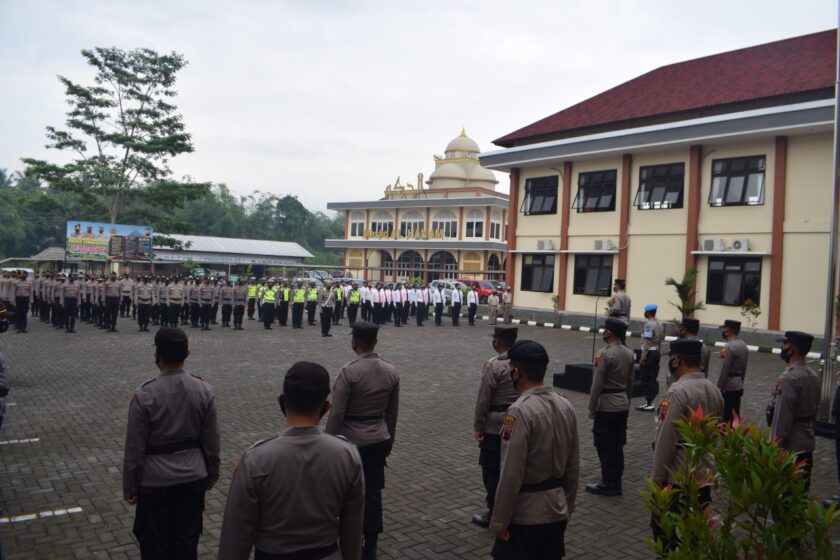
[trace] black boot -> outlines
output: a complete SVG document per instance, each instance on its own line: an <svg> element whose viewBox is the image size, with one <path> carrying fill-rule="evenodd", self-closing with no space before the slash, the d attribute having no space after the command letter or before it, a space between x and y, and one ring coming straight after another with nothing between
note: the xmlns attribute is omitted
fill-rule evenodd
<svg viewBox="0 0 840 560"><path fill-rule="evenodd" d="M362 554L362 560L376 560L377 544L378 538L378 534L368 534L370 533L364 535Z"/></svg>

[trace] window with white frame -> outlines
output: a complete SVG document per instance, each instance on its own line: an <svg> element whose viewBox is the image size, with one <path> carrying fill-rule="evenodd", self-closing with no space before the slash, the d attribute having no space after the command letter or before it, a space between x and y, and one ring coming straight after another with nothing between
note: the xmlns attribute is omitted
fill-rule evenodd
<svg viewBox="0 0 840 560"><path fill-rule="evenodd" d="M444 238L457 238L458 232L458 218L452 211L446 210L440 210L433 217L431 229L434 231L440 231Z"/></svg>
<svg viewBox="0 0 840 560"><path fill-rule="evenodd" d="M388 212L380 211L375 214L371 222L371 231L375 233L386 232L389 236L393 234L394 228L394 220L392 215Z"/></svg>
<svg viewBox="0 0 840 560"><path fill-rule="evenodd" d="M350 219L350 237L360 237L364 236L365 224L365 213L360 211L356 211L351 214Z"/></svg>
<svg viewBox="0 0 840 560"><path fill-rule="evenodd" d="M765 159L764 155L713 160L712 165L712 181L709 200L710 206L764 205Z"/></svg>
<svg viewBox="0 0 840 560"><path fill-rule="evenodd" d="M490 239L501 239L502 217L501 212L497 210L493 210L491 214L490 233Z"/></svg>
<svg viewBox="0 0 840 560"><path fill-rule="evenodd" d="M465 230L465 237L470 238L483 238L484 234L484 227L485 211L478 209L471 209L466 213Z"/></svg>
<svg viewBox="0 0 840 560"><path fill-rule="evenodd" d="M421 212L417 211L410 211L400 216L400 237L413 237L422 233L425 226L425 221Z"/></svg>

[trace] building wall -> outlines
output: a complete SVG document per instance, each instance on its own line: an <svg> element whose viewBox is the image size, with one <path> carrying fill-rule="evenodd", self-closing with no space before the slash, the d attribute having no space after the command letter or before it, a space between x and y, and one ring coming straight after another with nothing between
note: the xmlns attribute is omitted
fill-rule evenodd
<svg viewBox="0 0 840 560"><path fill-rule="evenodd" d="M570 202L575 200L580 172L617 169L615 211L583 213L570 209L568 230L570 251L566 274L566 311L592 314L595 310L595 296L574 294L575 253L593 251L595 239L609 239L617 248L621 237L620 218L622 204L629 204L626 254L628 291L633 301L632 317L640 319L645 303L658 303L662 319L677 318L678 312L667 300L677 301L675 289L664 284L667 277L681 279L686 265L690 148L631 153L629 200L622 197L622 160L620 156L572 162L572 179L569 186L560 182L557 214L540 216L518 215L516 249L520 251L536 250L538 239L551 239L558 250L560 246L563 189L570 188ZM787 139L785 218L783 246L781 288L781 329L802 329L820 333L824 320L825 283L831 199L832 134L793 135ZM726 251L726 257L761 258L760 304L762 312L754 326L760 329L768 328L770 297L776 152L776 138L769 137L745 142L710 142L703 145L700 171L699 244L708 239L722 239L728 248L736 238L748 238L751 252ZM709 205L713 160L758 155L765 156L764 201L762 205L713 207ZM641 166L685 162L683 209L639 210L632 204L638 191ZM546 309L552 309L551 294L521 290L522 253L516 254L515 302L517 306ZM695 314L704 324L719 324L726 319L743 320L740 306L713 305L706 302L706 309ZM519 195L511 209L518 212L524 197L525 184L528 178L557 174L564 162L557 161L541 167L520 170ZM697 255L697 299L707 301L709 255ZM618 275L619 256L613 256L613 279ZM603 313L604 303L598 302L599 313ZM559 267L555 263L555 286Z"/></svg>

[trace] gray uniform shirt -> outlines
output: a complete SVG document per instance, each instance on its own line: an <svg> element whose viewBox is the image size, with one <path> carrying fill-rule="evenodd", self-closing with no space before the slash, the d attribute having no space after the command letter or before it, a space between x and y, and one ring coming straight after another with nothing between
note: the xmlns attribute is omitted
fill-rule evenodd
<svg viewBox="0 0 840 560"><path fill-rule="evenodd" d="M609 316L617 318L622 320L628 324L631 310L631 300L624 290L620 290L615 293L610 303L610 307Z"/></svg>
<svg viewBox="0 0 840 560"><path fill-rule="evenodd" d="M389 440L394 441L398 414L399 392L399 377L394 366L382 359L375 352L362 355L342 367L337 377L332 395L332 405L326 428L328 434L341 435L360 447ZM379 419L353 420L346 417L379 417Z"/></svg>
<svg viewBox="0 0 840 560"><path fill-rule="evenodd" d="M176 485L206 478L212 481L218 480L220 460L220 435L212 388L207 382L180 369L161 372L159 376L145 383L135 391L129 407L123 474L123 490L125 496L136 496L140 486L158 487ZM169 454L146 455L146 448L193 440L200 441L200 448L187 449Z"/></svg>
<svg viewBox="0 0 840 560"><path fill-rule="evenodd" d="M728 341L724 350L724 355L716 385L722 392L743 390L743 383L747 367L748 357L748 350L744 342L738 338L734 338Z"/></svg>
<svg viewBox="0 0 840 560"><path fill-rule="evenodd" d="M526 390L509 408L502 431L502 455L500 476L491 523L492 528L505 528L511 523L528 525L550 523L568 519L573 512L579 479L579 445L576 414L571 403L547 385ZM541 491L520 493L521 485L539 483L551 478L563 479L562 487Z"/></svg>
<svg viewBox="0 0 840 560"><path fill-rule="evenodd" d="M495 435L499 435L502 427L506 411L490 410L494 408L508 407L519 398L519 394L514 387L510 375L510 360L499 360L497 356L486 361L483 366L478 395L474 415L474 431Z"/></svg>
<svg viewBox="0 0 840 560"><path fill-rule="evenodd" d="M226 305L232 305L234 300L234 288L229 286L225 286L219 289L219 300L221 304Z"/></svg>
<svg viewBox="0 0 840 560"><path fill-rule="evenodd" d="M166 287L166 305L180 305L184 303L184 286L179 283L172 283Z"/></svg>
<svg viewBox="0 0 840 560"><path fill-rule="evenodd" d="M335 297L335 293L330 289L322 289L319 294L319 304L323 307L334 307L336 302Z"/></svg>
<svg viewBox="0 0 840 560"><path fill-rule="evenodd" d="M120 297L121 293L121 286L119 282L115 280L113 281L109 280L104 283L104 297Z"/></svg>
<svg viewBox="0 0 840 560"><path fill-rule="evenodd" d="M815 372L802 361L798 361L789 366L780 376L773 391L775 405L771 429L771 437L777 440L780 447L793 452L812 452L815 448L815 423L820 401L820 389L819 378Z"/></svg>
<svg viewBox="0 0 840 560"><path fill-rule="evenodd" d="M661 400L658 410L653 465L651 477L654 482L661 485L670 480L670 472L680 467L683 460L684 453L680 445L680 436L676 429L675 421L685 419L690 412L689 408L696 409L701 406L705 415L721 417L723 410L723 398L720 391L698 371L685 374L672 384Z"/></svg>
<svg viewBox="0 0 840 560"><path fill-rule="evenodd" d="M236 306L244 306L246 303L248 298L247 296L248 290L247 286L237 286L233 288L233 304Z"/></svg>
<svg viewBox="0 0 840 560"><path fill-rule="evenodd" d="M634 357L632 351L617 341L601 349L596 356L592 385L590 392L589 410L608 412L619 412L629 410L634 374Z"/></svg>
<svg viewBox="0 0 840 560"><path fill-rule="evenodd" d="M136 285L135 290L135 305L141 305L153 304L155 301L155 295L156 289L152 284L146 283Z"/></svg>
<svg viewBox="0 0 840 560"><path fill-rule="evenodd" d="M645 321L642 333L642 344L641 348L644 357L649 351L656 350L660 350L663 328L661 322L654 319Z"/></svg>
<svg viewBox="0 0 840 560"><path fill-rule="evenodd" d="M287 554L301 550L328 546L339 541L339 550L327 559L358 560L361 556L361 546L364 500L364 479L360 457L355 446L313 427L291 428L279 436L256 444L243 454L233 475L227 501L221 532L219 551L219 560L248 560L252 547L266 553Z"/></svg>
<svg viewBox="0 0 840 560"><path fill-rule="evenodd" d="M216 300L216 290L213 285L207 284L202 284L198 291L199 295L200 303L213 305Z"/></svg>

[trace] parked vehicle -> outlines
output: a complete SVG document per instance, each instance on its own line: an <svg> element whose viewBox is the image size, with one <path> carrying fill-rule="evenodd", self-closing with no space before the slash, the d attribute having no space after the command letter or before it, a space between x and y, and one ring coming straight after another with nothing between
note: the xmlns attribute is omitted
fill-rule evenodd
<svg viewBox="0 0 840 560"><path fill-rule="evenodd" d="M464 279L459 279L457 281L468 287L476 286L479 299L479 303L486 303L487 299L496 288L492 281L486 280Z"/></svg>
<svg viewBox="0 0 840 560"><path fill-rule="evenodd" d="M456 289L455 284L456 281L450 280L434 280L430 283L430 287L437 290L439 286L442 286L445 301L445 305L449 305L452 299L452 291Z"/></svg>

